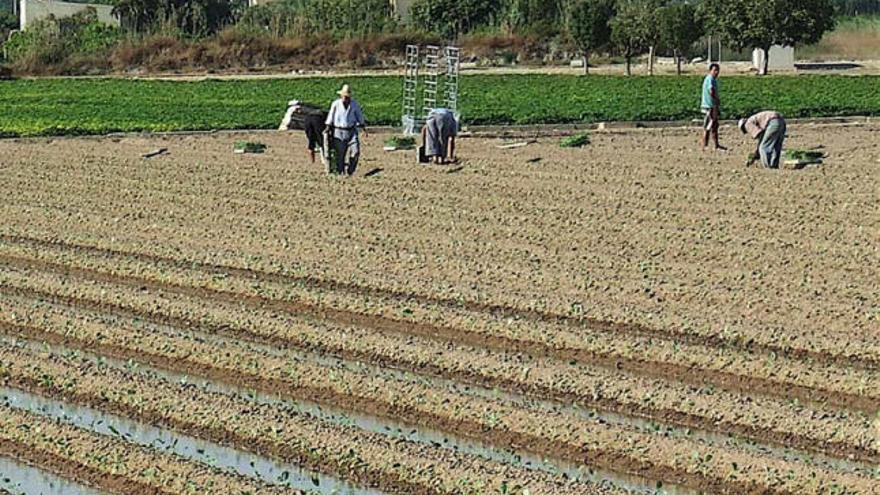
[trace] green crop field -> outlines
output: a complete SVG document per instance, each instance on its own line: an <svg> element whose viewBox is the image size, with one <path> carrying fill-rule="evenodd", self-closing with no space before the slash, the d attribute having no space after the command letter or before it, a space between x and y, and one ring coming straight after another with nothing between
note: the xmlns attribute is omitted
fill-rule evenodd
<svg viewBox="0 0 880 495"><path fill-rule="evenodd" d="M328 78L183 82L110 79L52 79L0 81L0 136L95 134L123 131L154 131L275 128L281 120L287 100L296 99L328 105L343 82L351 83L371 125L391 125L400 122L402 79L391 76L365 76L343 80ZM531 75L479 76L463 77L460 106L466 124L520 124L644 120L658 121L688 119L699 115L700 78L666 76L642 77ZM880 77L814 76L777 76L764 78L744 77L721 77L723 116L730 119L763 109L775 109L790 117L811 117L857 115L880 115Z"/></svg>

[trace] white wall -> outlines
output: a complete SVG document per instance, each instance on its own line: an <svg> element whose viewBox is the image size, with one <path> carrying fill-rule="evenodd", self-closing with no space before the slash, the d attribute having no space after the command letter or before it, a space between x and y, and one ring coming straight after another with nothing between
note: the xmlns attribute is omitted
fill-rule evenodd
<svg viewBox="0 0 880 495"><path fill-rule="evenodd" d="M118 26L120 21L112 15L113 6L105 5L71 3L52 0L20 0L20 29L24 30L33 23L50 15L54 15L56 18L67 17L87 8L92 6L96 9L99 20L107 24Z"/></svg>
<svg viewBox="0 0 880 495"><path fill-rule="evenodd" d="M411 8L414 0L390 0L392 5L392 9L395 14L403 21L409 21L410 19Z"/></svg>
<svg viewBox="0 0 880 495"><path fill-rule="evenodd" d="M773 45L769 51L769 61L768 70L795 70L794 48L790 46ZM764 52L760 49L753 50L753 66L757 69L761 70L764 59Z"/></svg>

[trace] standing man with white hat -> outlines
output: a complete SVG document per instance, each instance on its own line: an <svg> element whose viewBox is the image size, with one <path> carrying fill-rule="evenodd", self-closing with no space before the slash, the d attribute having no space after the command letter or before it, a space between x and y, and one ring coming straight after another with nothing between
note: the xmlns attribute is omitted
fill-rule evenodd
<svg viewBox="0 0 880 495"><path fill-rule="evenodd" d="M350 176L355 173L360 153L360 146L358 134L359 129L363 129L366 137L365 121L361 107L352 97L352 90L346 83L338 93L340 97L331 106L325 123L332 134L332 142L336 157L336 174L342 174L346 173ZM346 152L351 152L347 171L345 164Z"/></svg>

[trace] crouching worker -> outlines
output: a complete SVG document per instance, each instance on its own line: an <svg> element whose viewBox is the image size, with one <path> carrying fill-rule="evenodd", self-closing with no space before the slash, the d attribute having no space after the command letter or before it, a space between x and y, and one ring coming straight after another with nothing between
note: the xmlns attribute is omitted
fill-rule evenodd
<svg viewBox="0 0 880 495"><path fill-rule="evenodd" d="M346 83L338 93L340 98L334 101L327 116L325 123L329 130L336 162L335 173L352 175L355 173L360 155L359 129L363 129L365 137L367 135L363 113L361 108L357 101L353 100L351 88ZM346 169L345 159L347 153L350 154L348 165Z"/></svg>
<svg viewBox="0 0 880 495"><path fill-rule="evenodd" d="M458 124L453 113L449 110L444 108L439 108L431 111L422 130L422 141L426 156L433 159L435 164L455 163L455 141L458 130Z"/></svg>
<svg viewBox="0 0 880 495"><path fill-rule="evenodd" d="M757 150L752 156L748 165L759 159L765 168L778 168L781 159L782 149L786 134L786 122L780 114L774 111L764 111L739 121L739 128L744 134L748 134L754 139L758 140Z"/></svg>
<svg viewBox="0 0 880 495"><path fill-rule="evenodd" d="M324 144L324 124L326 117L322 111L321 115L310 115L305 118L305 132L308 142L308 150L310 157L311 163L315 163L316 152L323 152Z"/></svg>
<svg viewBox="0 0 880 495"><path fill-rule="evenodd" d="M309 153L311 162L315 163L316 152L323 150L323 133L326 117L326 112L312 105L295 100L288 102L288 109L279 127L279 130L286 131L297 129L303 129L307 139L308 145L307 149Z"/></svg>

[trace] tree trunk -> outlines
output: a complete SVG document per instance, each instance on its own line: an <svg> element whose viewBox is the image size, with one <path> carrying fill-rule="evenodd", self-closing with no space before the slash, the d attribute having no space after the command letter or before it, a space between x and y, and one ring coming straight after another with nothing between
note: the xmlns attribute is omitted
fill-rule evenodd
<svg viewBox="0 0 880 495"><path fill-rule="evenodd" d="M589 60L589 55L586 53L584 53L583 58L583 74L588 76L589 72L588 62Z"/></svg>
<svg viewBox="0 0 880 495"><path fill-rule="evenodd" d="M650 46L649 48L648 63L648 69L649 75L653 76L654 74L654 50L655 52L654 46Z"/></svg>
<svg viewBox="0 0 880 495"><path fill-rule="evenodd" d="M681 57L679 54L677 49L674 49L673 52L674 57L676 61L677 67L677 75L681 76Z"/></svg>
<svg viewBox="0 0 880 495"><path fill-rule="evenodd" d="M627 76L631 76L631 57L632 56L628 55L625 58L626 62L625 67L625 75Z"/></svg>
<svg viewBox="0 0 880 495"><path fill-rule="evenodd" d="M768 75L769 59L769 47L765 47L767 48L763 48L764 56L763 62L761 70L760 75Z"/></svg>

